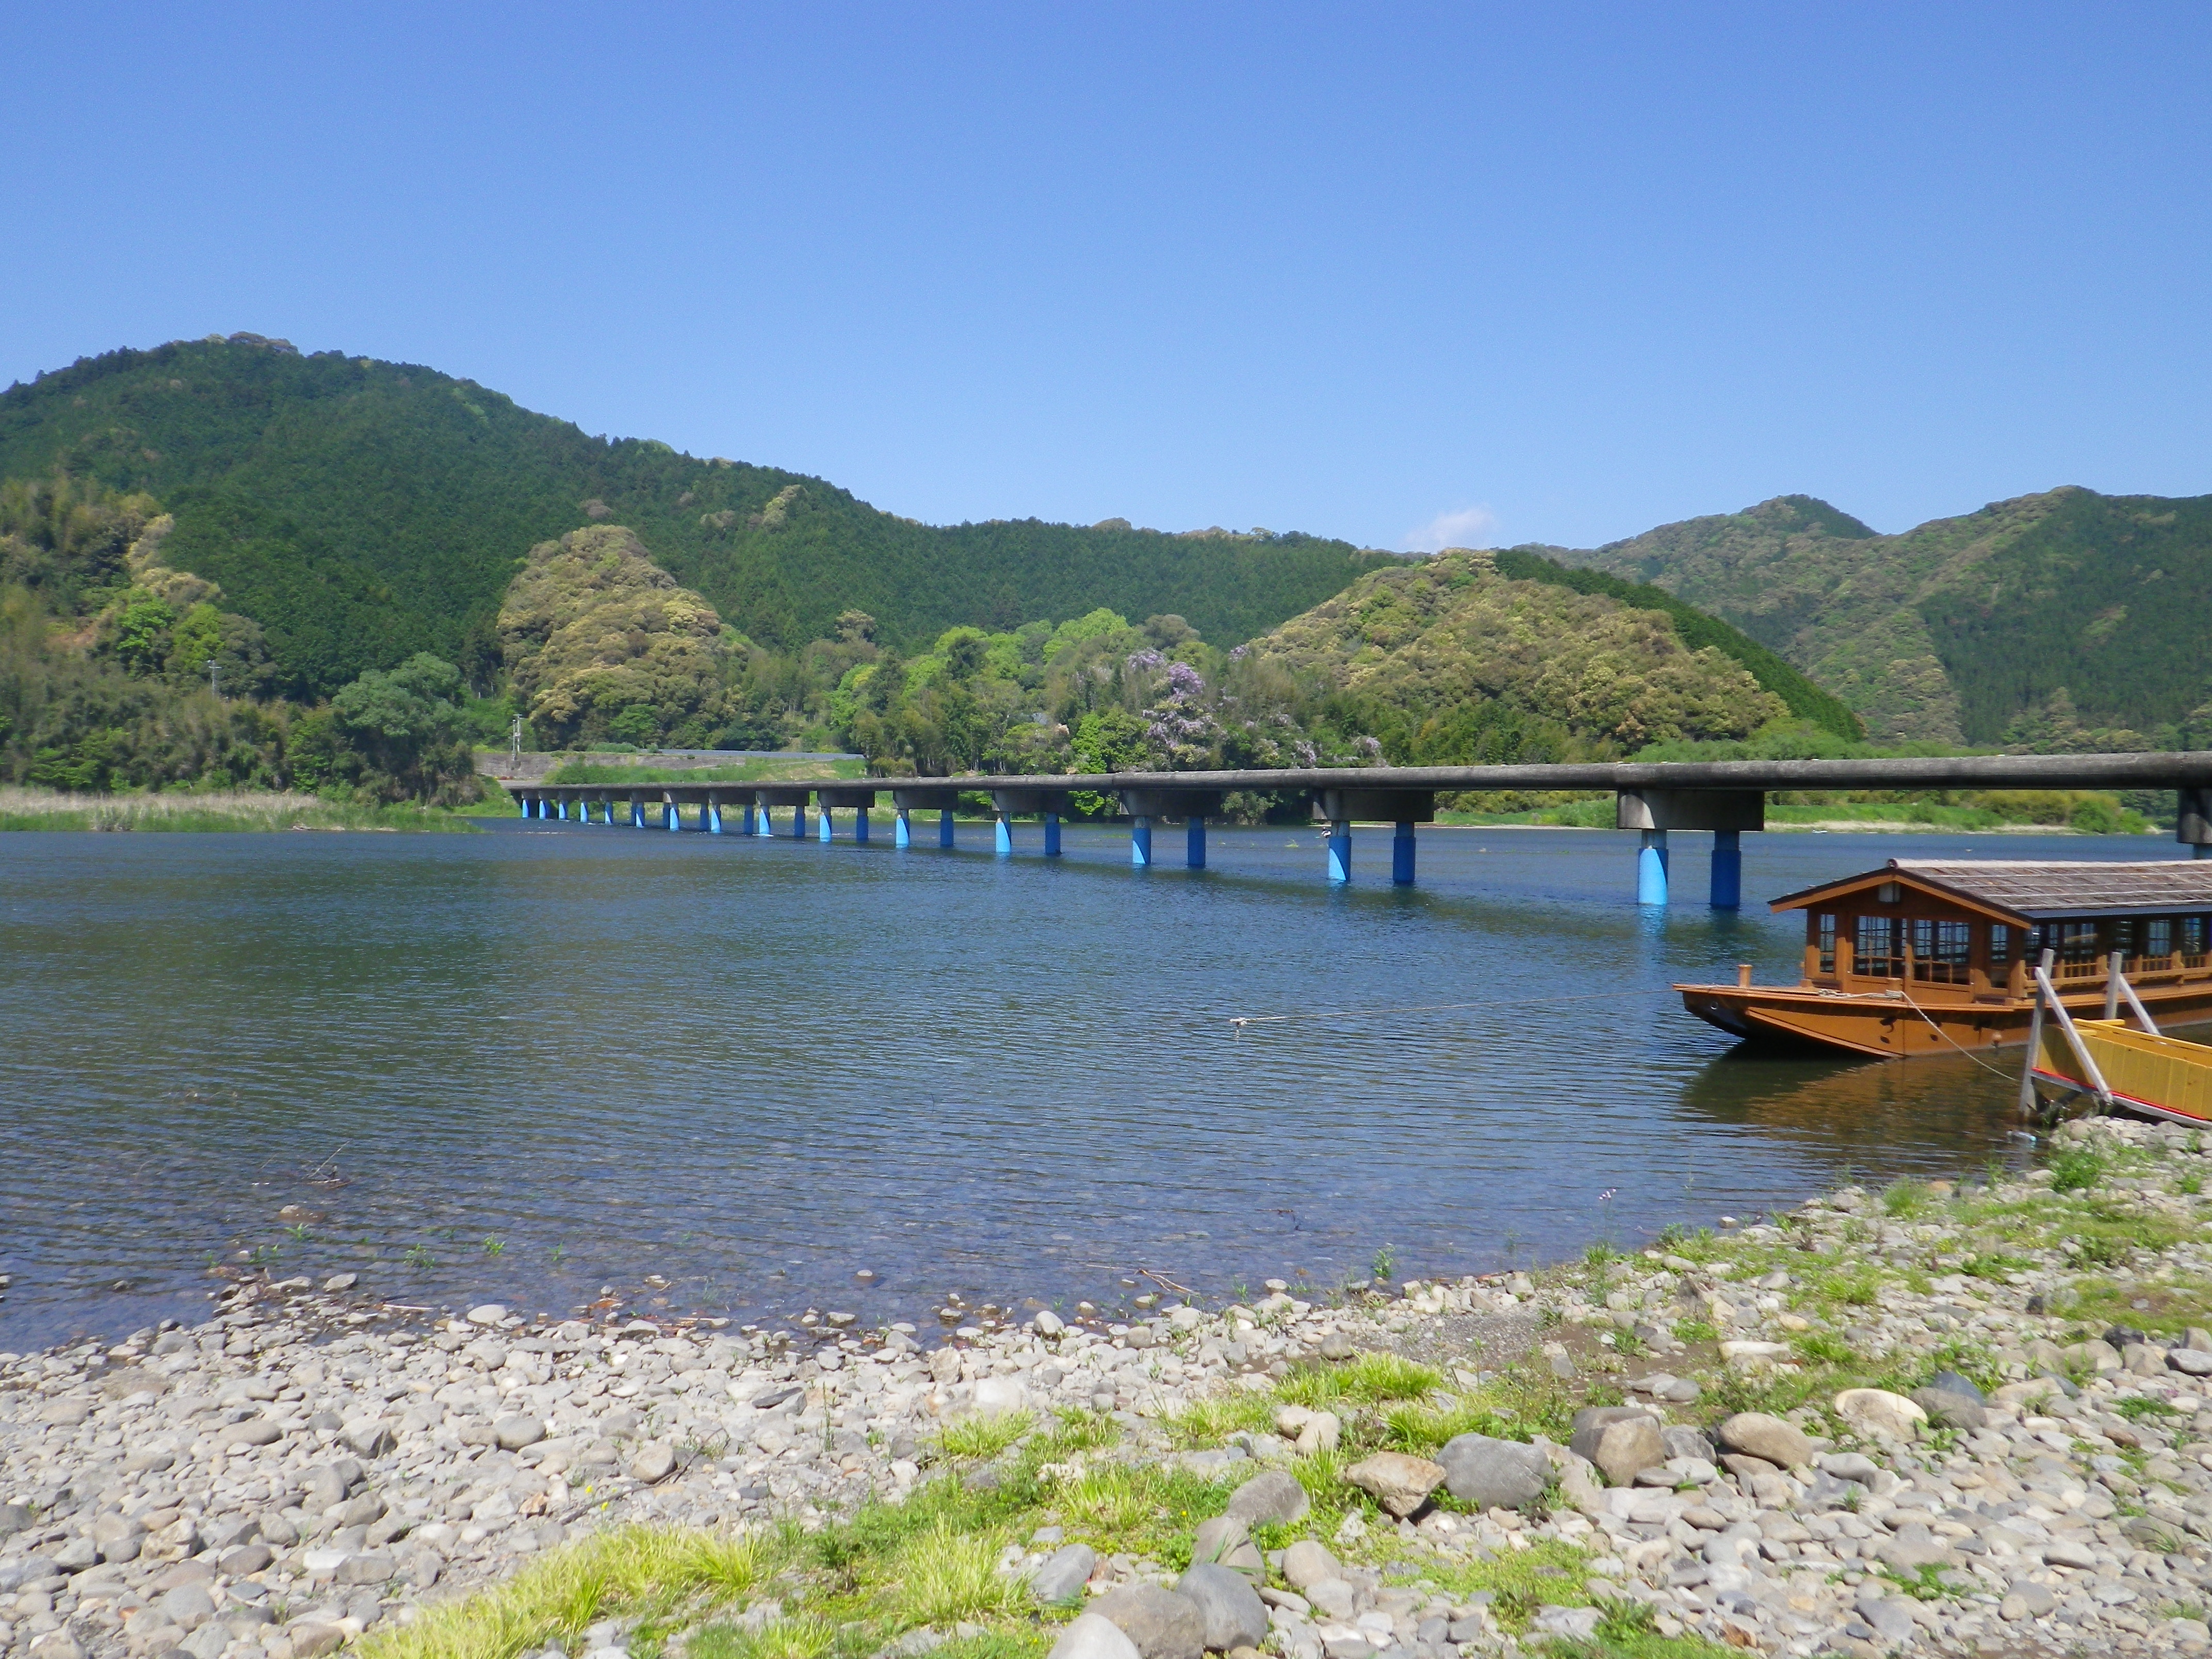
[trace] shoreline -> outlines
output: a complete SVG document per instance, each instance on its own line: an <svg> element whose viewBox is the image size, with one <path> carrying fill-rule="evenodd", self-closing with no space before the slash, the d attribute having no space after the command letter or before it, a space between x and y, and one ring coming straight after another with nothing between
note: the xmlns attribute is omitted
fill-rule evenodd
<svg viewBox="0 0 2212 1659"><path fill-rule="evenodd" d="M1218 1310L1156 1301L1128 1323L1090 1312L930 1334L823 1309L785 1342L741 1328L629 1319L525 1322L491 1304L455 1318L348 1299L352 1283L241 1282L207 1322L0 1361L0 1652L309 1659L345 1642L458 1656L489 1585L519 1597L563 1564L646 1538L713 1534L761 1560L648 1616L604 1595L583 1625L532 1627L576 1651L750 1655L769 1634L827 1620L817 1653L921 1655L942 1639L994 1652L1128 1658L1097 1627L1107 1622L1146 1659L1191 1658L1157 1626L1194 1601L1285 1659L1474 1659L1554 1636L1615 1652L2204 1652L2212 1586L2211 1162L2191 1131L2100 1120L2065 1125L2045 1165L2017 1178L1842 1188L1772 1222L1528 1273L1405 1285L1328 1308L1287 1291ZM985 1567L964 1596L923 1607L902 1574L863 1617L793 1540L848 1536L859 1560L898 1516L925 1517ZM1194 1547L1255 1583L1251 1601L1192 1568Z"/></svg>

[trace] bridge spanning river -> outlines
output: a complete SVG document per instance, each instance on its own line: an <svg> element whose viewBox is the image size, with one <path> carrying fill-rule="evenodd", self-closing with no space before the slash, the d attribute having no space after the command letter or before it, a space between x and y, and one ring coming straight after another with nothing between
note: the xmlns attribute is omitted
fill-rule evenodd
<svg viewBox="0 0 2212 1659"><path fill-rule="evenodd" d="M1766 793L1778 791L2079 788L2176 791L2176 837L2198 857L2212 856L2212 750L2154 753L1674 763L1260 769L1237 771L875 779L815 783L664 783L635 786L511 784L524 817L616 823L617 805L631 827L683 830L687 810L698 832L773 836L773 814L787 811L787 834L804 839L811 804L819 842L834 841L838 814L849 812L853 841L868 842L871 811L883 794L892 798L894 846L912 846L914 811L937 811L937 845L955 846L955 811L963 795L987 795L995 817L994 846L1000 857L1017 853L1017 823L1036 819L1044 857L1059 855L1060 823L1076 792L1114 797L1131 823L1131 864L1141 869L1154 862L1153 826L1182 823L1187 867L1205 867L1207 819L1219 817L1226 794L1237 791L1307 795L1316 821L1328 824L1326 877L1333 884L1352 879L1355 824L1392 825L1391 880L1406 885L1415 879L1417 825L1433 821L1437 793L1468 791L1613 791L1618 828L1640 832L1636 874L1639 902L1664 906L1668 897L1670 832L1711 832L1712 907L1740 906L1742 833L1763 830Z"/></svg>

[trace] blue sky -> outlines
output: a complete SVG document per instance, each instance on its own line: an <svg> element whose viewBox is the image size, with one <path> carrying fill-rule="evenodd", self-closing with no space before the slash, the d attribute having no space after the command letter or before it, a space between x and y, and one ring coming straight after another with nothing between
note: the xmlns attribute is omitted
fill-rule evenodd
<svg viewBox="0 0 2212 1659"><path fill-rule="evenodd" d="M1311 530L1384 547L1599 541L1792 490L1820 495L1886 531L2066 482L2114 492L2212 492L2208 130L2212 8L2191 6L1200 6L17 7L6 12L13 71L0 119L15 247L0 271L0 384L117 346L245 329L464 374L584 427L823 475L884 508L934 522L1006 517Z"/></svg>

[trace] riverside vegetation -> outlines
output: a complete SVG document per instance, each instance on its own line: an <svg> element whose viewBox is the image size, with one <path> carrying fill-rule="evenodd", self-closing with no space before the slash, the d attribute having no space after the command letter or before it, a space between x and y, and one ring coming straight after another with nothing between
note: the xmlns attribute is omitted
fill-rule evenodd
<svg viewBox="0 0 2212 1659"><path fill-rule="evenodd" d="M626 1316L614 1294L564 1320L486 1305L427 1319L343 1273L320 1286L234 1269L208 1322L0 1359L0 1648L43 1659L112 1653L298 1659L350 1644L378 1659L508 1659L566 1653L721 1658L1198 1659L1204 1650L1300 1659L1469 1659L1492 1655L2203 1653L2212 1561L2212 1211L2200 1138L2177 1127L2094 1120L2062 1127L2042 1167L1960 1181L1847 1188L1749 1225L1687 1232L1542 1272L1267 1294L1212 1311L1127 1281L1109 1309L945 1305L941 1343L831 1307L779 1329Z"/></svg>

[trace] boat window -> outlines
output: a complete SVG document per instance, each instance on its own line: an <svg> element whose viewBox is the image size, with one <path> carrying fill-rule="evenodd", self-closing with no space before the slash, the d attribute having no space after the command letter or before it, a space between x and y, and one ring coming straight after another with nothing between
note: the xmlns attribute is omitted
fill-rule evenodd
<svg viewBox="0 0 2212 1659"><path fill-rule="evenodd" d="M1963 983L1966 981L1971 949L1971 923L1915 918L1911 923L1915 979L1933 982Z"/></svg>
<svg viewBox="0 0 2212 1659"><path fill-rule="evenodd" d="M2170 958L2172 952L2172 921L2169 918L2154 918L2145 921L2142 956L2145 960Z"/></svg>
<svg viewBox="0 0 2212 1659"><path fill-rule="evenodd" d="M1864 976L1902 978L1901 933L1899 919L1888 916L1859 916L1855 918L1855 971Z"/></svg>
<svg viewBox="0 0 2212 1659"><path fill-rule="evenodd" d="M2180 918L2181 950L2185 956L2200 957L2205 953L2207 935L2206 917L2200 915L2190 915ZM2189 965L2202 966L2201 961Z"/></svg>
<svg viewBox="0 0 2212 1659"><path fill-rule="evenodd" d="M1989 958L1993 975L2008 965L2011 957L2013 930L2007 924L1991 924L1990 930Z"/></svg>
<svg viewBox="0 0 2212 1659"><path fill-rule="evenodd" d="M2069 921L2058 923L2057 945L2061 975L2077 977L2093 973L2100 954L2098 924L2093 921Z"/></svg>
<svg viewBox="0 0 2212 1659"><path fill-rule="evenodd" d="M2136 935L2136 921L2133 918L2118 918L2109 922L2111 931L2107 951L2116 950L2125 955L2135 955L2135 942Z"/></svg>
<svg viewBox="0 0 2212 1659"><path fill-rule="evenodd" d="M1837 948L1837 917L1832 914L1822 914L1816 917L1819 971L1825 974L1835 972Z"/></svg>
<svg viewBox="0 0 2212 1659"><path fill-rule="evenodd" d="M2055 947L2055 942L2045 923L2036 923L2028 927L2025 955L2031 965L2039 965L2042 954L2045 950Z"/></svg>

